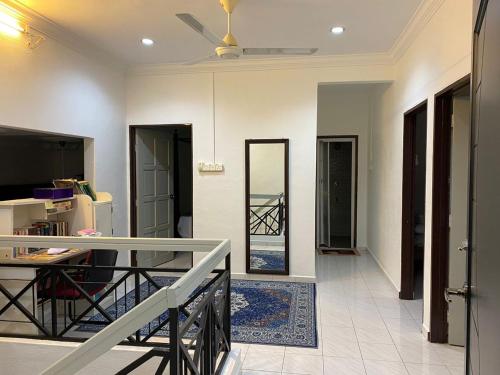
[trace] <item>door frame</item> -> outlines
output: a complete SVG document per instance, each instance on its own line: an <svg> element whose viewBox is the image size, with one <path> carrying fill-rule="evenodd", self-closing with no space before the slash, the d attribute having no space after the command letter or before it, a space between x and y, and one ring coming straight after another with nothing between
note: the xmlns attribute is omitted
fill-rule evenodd
<svg viewBox="0 0 500 375"><path fill-rule="evenodd" d="M353 248L357 248L357 239L358 217L357 211L358 209L358 174L359 152L359 135L323 135L321 136L317 136L316 147L316 176L315 215L316 220L315 225L315 245L317 248L317 238L319 227L319 221L318 216L319 212L318 207L319 200L318 199L318 190L319 186L318 181L319 160L318 155L318 144L320 140L329 139L347 139L351 138L355 140L353 143L355 147L354 179L354 193L352 198L354 207L353 209L354 213L353 218L353 226L352 230L353 236L352 243L353 241Z"/></svg>
<svg viewBox="0 0 500 375"><path fill-rule="evenodd" d="M136 204L137 194L136 182L137 178L136 169L136 151L135 146L137 135L136 136L137 129L150 129L155 130L168 129L175 130L176 128L189 127L191 131L191 141L193 146L193 129L192 124L165 124L161 125L129 125L129 170L130 178L129 182L130 196L129 204L130 210L130 237L137 237L137 208ZM136 251L131 251L131 266L137 266ZM174 177L174 194L175 196L179 187ZM192 194L192 206L194 211L194 194ZM193 147L191 147L191 159L193 163ZM193 184L194 186L194 166L192 169ZM175 216L176 208L174 204L174 218ZM174 165L174 174L177 168L176 165ZM193 213L193 228L194 226L194 212ZM176 157L174 148L174 161ZM192 262L193 264L193 254L191 254Z"/></svg>
<svg viewBox="0 0 500 375"><path fill-rule="evenodd" d="M427 99L404 113L403 145L402 188L402 221L401 244L401 283L399 295L399 299L410 300L414 299L414 259L415 255L414 246L414 219L415 206L414 202L415 194L414 186L415 180L415 161L416 123L415 119L417 114L425 111L427 114Z"/></svg>
<svg viewBox="0 0 500 375"><path fill-rule="evenodd" d="M464 77L442 90L435 95L434 120L433 160L432 191L432 218L431 241L431 267L430 328L428 336L429 341L435 343L448 343L448 322L447 313L448 307L444 297L445 290L448 286L449 268L449 226L450 192L449 180L451 175L452 120L453 104L453 96L456 91L470 84L470 73Z"/></svg>

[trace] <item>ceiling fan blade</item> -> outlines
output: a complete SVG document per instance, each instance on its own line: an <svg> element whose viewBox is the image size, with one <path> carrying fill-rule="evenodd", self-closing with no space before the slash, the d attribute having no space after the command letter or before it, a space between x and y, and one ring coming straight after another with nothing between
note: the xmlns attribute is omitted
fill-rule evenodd
<svg viewBox="0 0 500 375"><path fill-rule="evenodd" d="M217 46L223 46L226 44L222 40L210 31L190 14L186 13L179 13L181 14L176 14L177 18L178 18L198 33L203 36L213 44Z"/></svg>
<svg viewBox="0 0 500 375"><path fill-rule="evenodd" d="M318 48L243 48L243 54L246 55L311 55L318 51Z"/></svg>
<svg viewBox="0 0 500 375"><path fill-rule="evenodd" d="M218 56L214 54L211 55L206 56L199 58L197 58L183 62L182 65L184 65L188 66L193 65L207 61L216 60L214 59Z"/></svg>

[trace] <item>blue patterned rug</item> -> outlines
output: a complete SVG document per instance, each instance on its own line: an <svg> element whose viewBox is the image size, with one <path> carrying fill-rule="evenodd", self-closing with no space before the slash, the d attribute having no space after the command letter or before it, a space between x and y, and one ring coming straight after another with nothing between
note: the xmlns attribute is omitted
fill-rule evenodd
<svg viewBox="0 0 500 375"><path fill-rule="evenodd" d="M315 285L311 283L279 282L273 281L231 280L231 303L232 341L236 342L306 347L317 347L316 311L315 306ZM135 293L132 291L105 310L115 319L131 309L135 304ZM168 317L167 311L140 331L142 335L146 335ZM141 286L141 300L155 292L155 288L145 281ZM154 281L161 286L172 285L176 279L169 277L153 277ZM79 326L78 331L93 332L99 331L104 326L87 324ZM169 336L168 324L164 328L158 331L156 335L161 336ZM95 321L106 321L102 314L97 314L90 320Z"/></svg>
<svg viewBox="0 0 500 375"><path fill-rule="evenodd" d="M283 251L253 250L252 248L250 256L250 263L252 269L266 270L285 270L285 252Z"/></svg>

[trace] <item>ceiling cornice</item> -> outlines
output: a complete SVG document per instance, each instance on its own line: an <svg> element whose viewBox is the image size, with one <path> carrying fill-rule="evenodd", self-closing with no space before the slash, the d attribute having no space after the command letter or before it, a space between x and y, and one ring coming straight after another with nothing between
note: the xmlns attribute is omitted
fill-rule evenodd
<svg viewBox="0 0 500 375"><path fill-rule="evenodd" d="M68 30L59 25L16 0L2 0L3 3L17 12L22 22L26 23L32 29L48 38L57 42L72 50L77 52L86 57L119 70L125 71L125 63L114 56L92 44Z"/></svg>
<svg viewBox="0 0 500 375"><path fill-rule="evenodd" d="M193 65L173 64L144 64L133 66L128 69L128 74L133 75L153 75L172 74L195 73L229 72L246 71L279 70L314 69L342 67L383 65L388 66L392 65L392 59L388 54L384 53L372 54L341 55L329 56L317 56L290 58L245 59L235 60L221 60Z"/></svg>
<svg viewBox="0 0 500 375"><path fill-rule="evenodd" d="M402 57L420 33L422 29L426 26L445 1L446 0L424 0L418 7L414 14L388 53L395 64Z"/></svg>

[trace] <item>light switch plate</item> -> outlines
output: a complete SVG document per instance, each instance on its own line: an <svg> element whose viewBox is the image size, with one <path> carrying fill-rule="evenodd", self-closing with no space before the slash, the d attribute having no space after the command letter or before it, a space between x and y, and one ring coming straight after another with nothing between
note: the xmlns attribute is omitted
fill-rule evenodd
<svg viewBox="0 0 500 375"><path fill-rule="evenodd" d="M199 172L222 172L224 171L224 167L223 163L213 163L199 162L198 164L198 168Z"/></svg>

